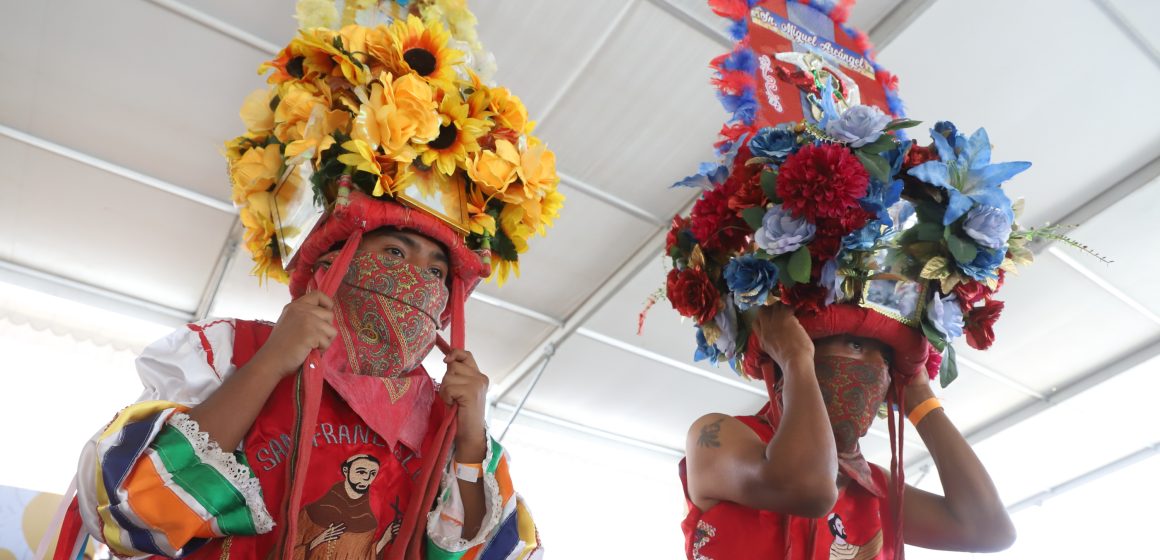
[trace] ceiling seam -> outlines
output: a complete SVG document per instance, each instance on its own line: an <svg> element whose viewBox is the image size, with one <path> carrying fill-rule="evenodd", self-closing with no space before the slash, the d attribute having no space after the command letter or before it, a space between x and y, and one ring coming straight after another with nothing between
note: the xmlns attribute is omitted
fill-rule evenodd
<svg viewBox="0 0 1160 560"><path fill-rule="evenodd" d="M1160 70L1160 52L1119 10L1106 0L1091 0L1094 5L1132 42L1152 63L1156 68Z"/></svg>
<svg viewBox="0 0 1160 560"><path fill-rule="evenodd" d="M148 2L215 32L267 54L274 55L281 49L276 45L240 28L227 23L220 19L195 9L182 2L175 0L147 0Z"/></svg>
<svg viewBox="0 0 1160 560"><path fill-rule="evenodd" d="M1138 463L1160 453L1160 441L1084 473L1078 476L1007 506L1008 512L1012 514L1032 506L1040 506L1049 499L1055 498L1090 483L1105 477L1134 464Z"/></svg>
<svg viewBox="0 0 1160 560"><path fill-rule="evenodd" d="M1105 278L1089 268L1080 263L1070 255L1066 253L1058 246L1050 246L1047 251L1052 255L1093 283L1104 292L1128 306L1135 312L1160 327L1160 316L1153 312L1144 305L1115 286Z"/></svg>

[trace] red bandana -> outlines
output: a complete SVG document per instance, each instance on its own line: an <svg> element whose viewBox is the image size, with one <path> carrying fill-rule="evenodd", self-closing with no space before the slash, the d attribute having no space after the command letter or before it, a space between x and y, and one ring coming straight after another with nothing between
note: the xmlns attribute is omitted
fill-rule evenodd
<svg viewBox="0 0 1160 560"><path fill-rule="evenodd" d="M339 339L323 354L324 378L364 420L393 447L400 440L412 450L419 449L427 429L428 411L434 397L433 383L420 363L433 347L439 326L438 319L448 301L448 291L441 279L398 258L366 252L356 254L335 295L335 316Z"/></svg>

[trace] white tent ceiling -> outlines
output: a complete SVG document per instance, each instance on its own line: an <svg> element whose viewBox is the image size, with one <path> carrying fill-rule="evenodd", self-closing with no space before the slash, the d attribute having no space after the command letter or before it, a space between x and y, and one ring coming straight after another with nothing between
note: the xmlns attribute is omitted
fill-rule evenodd
<svg viewBox="0 0 1160 560"><path fill-rule="evenodd" d="M1035 165L1007 188L1028 201L1024 224L1079 223L1073 235L1115 260L1110 266L1065 247L1043 247L1035 265L1003 288L1008 305L990 352L960 351L961 380L940 393L957 424L978 447L1011 505L1158 442L1160 433L1141 429L1107 442L1098 433L1146 423L1147 397L1160 388L1160 263L1160 238L1149 229L1160 215L1160 115L1154 100L1160 88L1160 3L1144 0L1044 0L965 2L910 0L862 0L852 19L881 46L880 62L900 76L910 116L928 122L949 119L965 129L987 126L999 160L1032 160ZM723 116L709 85L708 60L727 48L722 25L699 0L476 0L481 38L500 61L499 81L520 95L558 159L567 205L549 238L535 241L524 262L522 277L501 288L485 284L469 305L469 345L492 378L499 422L521 400L545 355L552 355L525 407L537 420L678 456L690 421L706 412L748 413L760 406L763 391L726 371L691 362L693 330L662 302L651 311L642 336L637 334L637 314L664 279L659 247L668 218L691 202L692 192L666 188L706 159ZM236 113L245 94L263 84L253 70L293 35L292 0L143 0L108 2L46 0L8 4L0 21L0 59L7 74L0 84L0 281L44 291L169 326L204 315L275 318L288 297L281 285L258 287L238 238L219 146L242 129ZM119 347L140 348L151 329L88 327L11 299L0 305L0 316L27 317ZM884 425L863 441L871 461L890 460ZM912 432L906 458L916 478L930 465ZM89 396L93 406L112 410L135 395L120 393Z"/></svg>

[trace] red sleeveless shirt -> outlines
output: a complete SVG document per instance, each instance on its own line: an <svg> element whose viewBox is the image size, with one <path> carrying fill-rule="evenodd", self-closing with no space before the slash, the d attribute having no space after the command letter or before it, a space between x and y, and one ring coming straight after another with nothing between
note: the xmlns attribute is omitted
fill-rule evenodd
<svg viewBox="0 0 1160 560"><path fill-rule="evenodd" d="M841 490L835 506L825 518L811 519L754 509L731 502L720 502L702 513L690 500L687 487L686 464L682 459L679 468L689 514L682 523L686 555L690 560L770 560L774 559L797 560L893 559L895 546L893 530L884 530L884 520L890 519L889 500L879 497L852 481ZM773 439L774 429L760 416L736 417L748 426L766 443ZM872 467L872 475L881 488L888 487L887 475L880 469Z"/></svg>

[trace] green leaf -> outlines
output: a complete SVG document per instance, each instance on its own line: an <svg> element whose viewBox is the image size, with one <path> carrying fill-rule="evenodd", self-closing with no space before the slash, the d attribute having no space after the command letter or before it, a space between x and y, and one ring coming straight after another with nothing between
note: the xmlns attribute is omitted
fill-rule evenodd
<svg viewBox="0 0 1160 560"><path fill-rule="evenodd" d="M871 143L856 149L859 152L863 152L872 155L877 155L897 147L897 142L893 136L884 133L880 135L878 139Z"/></svg>
<svg viewBox="0 0 1160 560"><path fill-rule="evenodd" d="M945 388L958 377L957 365L956 360L956 355L953 346L949 345L946 348L947 353L941 365L939 377L941 387Z"/></svg>
<svg viewBox="0 0 1160 560"><path fill-rule="evenodd" d="M907 231L914 231L914 235L917 236L918 240L932 242L942 240L944 233L944 228L936 223L926 222L922 222Z"/></svg>
<svg viewBox="0 0 1160 560"><path fill-rule="evenodd" d="M807 246L803 246L791 255L788 265L790 277L795 281L799 283L805 283L809 281L811 272L812 264L809 251Z"/></svg>
<svg viewBox="0 0 1160 560"><path fill-rule="evenodd" d="M935 349L941 352L948 346L942 334L936 329L930 325L928 321L924 319L921 324L924 334Z"/></svg>
<svg viewBox="0 0 1160 560"><path fill-rule="evenodd" d="M790 255L780 255L774 259L774 263L777 265L779 282L787 289L793 288L797 283L791 275L789 262L790 260Z"/></svg>
<svg viewBox="0 0 1160 560"><path fill-rule="evenodd" d="M780 198L777 194L776 190L778 173L776 169L766 169L761 176L760 182L763 192L770 201L774 201L776 203L780 203Z"/></svg>
<svg viewBox="0 0 1160 560"><path fill-rule="evenodd" d="M860 150L855 153L870 174L883 183L889 182L890 167L885 158L878 155L868 154Z"/></svg>
<svg viewBox="0 0 1160 560"><path fill-rule="evenodd" d="M755 231L762 227L762 220L766 212L766 210L762 207L752 207L744 209L741 213L741 216L746 223L748 225Z"/></svg>
<svg viewBox="0 0 1160 560"><path fill-rule="evenodd" d="M944 231L944 237L947 243L948 248L957 262L964 263L970 263L978 256L978 247L973 243L955 234L949 225Z"/></svg>
<svg viewBox="0 0 1160 560"><path fill-rule="evenodd" d="M900 119L897 119L888 123L884 130L887 131L891 131L913 127L922 123L920 121L904 118Z"/></svg>
<svg viewBox="0 0 1160 560"><path fill-rule="evenodd" d="M946 210L945 206L939 204L929 200L922 200L915 205L916 213L920 222L928 222L941 224Z"/></svg>

